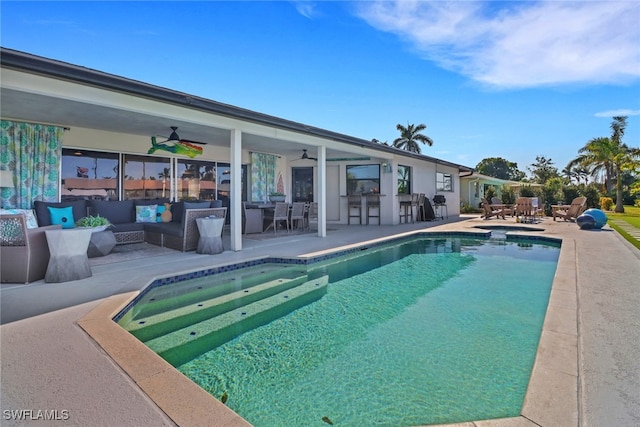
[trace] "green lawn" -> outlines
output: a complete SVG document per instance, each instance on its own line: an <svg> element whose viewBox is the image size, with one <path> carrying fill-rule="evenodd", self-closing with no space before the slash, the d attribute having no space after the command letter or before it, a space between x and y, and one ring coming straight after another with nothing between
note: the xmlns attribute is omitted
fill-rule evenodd
<svg viewBox="0 0 640 427"><path fill-rule="evenodd" d="M620 221L624 221L636 228L640 230L640 207L628 206L624 206L625 213L616 213L609 211L605 212L608 218L613 220ZM629 234L613 223L609 222L609 225L618 232L628 241L637 248L640 249L640 241L633 237Z"/></svg>

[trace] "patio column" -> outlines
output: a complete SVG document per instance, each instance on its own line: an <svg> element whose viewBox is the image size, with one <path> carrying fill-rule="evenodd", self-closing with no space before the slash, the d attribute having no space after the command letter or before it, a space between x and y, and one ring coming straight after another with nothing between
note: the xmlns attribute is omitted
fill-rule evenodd
<svg viewBox="0 0 640 427"><path fill-rule="evenodd" d="M242 167L241 163L242 143L242 132L237 129L232 129L230 133L230 170L231 174L230 181L230 226L231 250L236 251L242 251L242 180L241 173Z"/></svg>
<svg viewBox="0 0 640 427"><path fill-rule="evenodd" d="M318 237L326 237L326 199L327 201L326 193L327 189L326 180L327 176L326 165L326 146L319 146L317 154L318 156Z"/></svg>

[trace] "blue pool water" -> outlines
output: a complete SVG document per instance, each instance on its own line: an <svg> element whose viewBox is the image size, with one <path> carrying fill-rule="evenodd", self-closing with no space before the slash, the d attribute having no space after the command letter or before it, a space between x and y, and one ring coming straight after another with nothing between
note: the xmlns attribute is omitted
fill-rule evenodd
<svg viewBox="0 0 640 427"><path fill-rule="evenodd" d="M559 252L559 245L540 244L529 241L482 240L463 238L442 239L418 239L303 267L308 280L329 280L325 292L315 295L314 300L266 324L254 325L242 334L215 341L215 347L197 350L194 357L175 363L178 369L216 397L228 395L227 405L256 426L289 426L326 425L323 416L337 425L409 426L519 416L535 356ZM301 266L273 267L290 278L302 273ZM163 339L150 337L148 344L151 348ZM265 269L261 274L268 278L270 272ZM126 320L133 324L139 317Z"/></svg>

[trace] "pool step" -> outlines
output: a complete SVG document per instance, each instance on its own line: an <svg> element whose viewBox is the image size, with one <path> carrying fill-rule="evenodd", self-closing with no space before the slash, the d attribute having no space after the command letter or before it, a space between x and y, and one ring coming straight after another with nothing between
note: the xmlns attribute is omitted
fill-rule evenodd
<svg viewBox="0 0 640 427"><path fill-rule="evenodd" d="M296 265L267 264L240 270L231 271L189 280L184 282L156 288L147 295L143 296L138 304L126 314L132 314L123 322L119 322L122 326L131 319L135 320L184 306L193 304L239 290L250 288L270 280L281 279L292 279L306 275L306 268Z"/></svg>
<svg viewBox="0 0 640 427"><path fill-rule="evenodd" d="M280 278L262 283L245 289L240 289L227 294L204 300L200 300L189 305L149 316L135 319L124 328L142 341L146 341L222 314L231 310L245 306L259 300L264 299L302 284L308 280L308 276L304 275L291 279Z"/></svg>
<svg viewBox="0 0 640 427"><path fill-rule="evenodd" d="M230 311L215 317L181 329L145 342L145 344L174 366L179 366L206 352L211 350L233 339L243 333L269 323L321 298L326 292L328 281L328 276L323 276L277 294Z"/></svg>

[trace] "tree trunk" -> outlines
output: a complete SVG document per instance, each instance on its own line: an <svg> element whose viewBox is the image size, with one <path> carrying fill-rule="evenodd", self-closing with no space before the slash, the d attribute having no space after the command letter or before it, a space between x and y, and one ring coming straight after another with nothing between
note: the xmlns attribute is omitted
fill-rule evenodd
<svg viewBox="0 0 640 427"><path fill-rule="evenodd" d="M624 213L623 199L622 182L622 175L619 167L616 167L616 206L614 212L619 213Z"/></svg>

